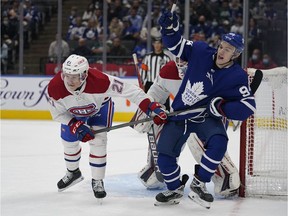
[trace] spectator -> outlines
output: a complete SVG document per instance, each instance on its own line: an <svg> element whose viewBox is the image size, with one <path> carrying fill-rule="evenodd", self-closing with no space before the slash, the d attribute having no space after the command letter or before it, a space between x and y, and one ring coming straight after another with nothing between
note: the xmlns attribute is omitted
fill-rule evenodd
<svg viewBox="0 0 288 216"><path fill-rule="evenodd" d="M211 27L207 24L206 19L207 18L203 15L202 15L200 16L199 16L198 20L198 24L194 26L191 27L190 34L192 36L197 33L203 33L208 37L206 38L210 37L211 31Z"/></svg>
<svg viewBox="0 0 288 216"><path fill-rule="evenodd" d="M53 63L57 62L58 52L58 34L56 34L55 39L54 41L50 43L48 52L49 62L53 62ZM63 40L61 36L60 41L61 39L61 45L60 52L61 58L66 58L68 57L70 53L70 49L68 43L64 40Z"/></svg>
<svg viewBox="0 0 288 216"><path fill-rule="evenodd" d="M122 0L115 0L115 1L110 3L110 5L108 13L108 19L111 18L116 17L121 20L122 20L122 19L128 12L128 8L123 5L121 1Z"/></svg>
<svg viewBox="0 0 288 216"><path fill-rule="evenodd" d="M31 0L25 0L24 3L24 9L23 20L26 21L28 26L29 26L29 30L31 31L31 35L33 39L37 39L38 38L39 30L39 26L41 22L41 17L38 9L36 6L32 5Z"/></svg>
<svg viewBox="0 0 288 216"><path fill-rule="evenodd" d="M82 18L81 16L77 16L75 22L76 20L76 24L74 26L70 26L69 30L68 31L68 40L74 40L78 41L79 39L83 37L83 32L84 34L85 27L82 23Z"/></svg>
<svg viewBox="0 0 288 216"><path fill-rule="evenodd" d="M202 15L206 17L204 18L208 20L208 21L212 21L212 15L211 11L209 7L205 2L204 0L195 0L194 7L195 10L197 15L200 16Z"/></svg>
<svg viewBox="0 0 288 216"><path fill-rule="evenodd" d="M137 28L134 27L128 17L124 17L126 18L123 18L123 26L124 26L121 37L122 40L133 40L137 41L139 37L140 33L137 29Z"/></svg>
<svg viewBox="0 0 288 216"><path fill-rule="evenodd" d="M250 68L260 69L261 68L263 64L261 58L261 53L260 49L256 48L257 49L254 49L251 57L248 62L247 67Z"/></svg>
<svg viewBox="0 0 288 216"><path fill-rule="evenodd" d="M94 5L95 4L92 3L88 4L87 8L84 12L82 16L82 24L85 26L89 25L88 24L88 22L91 18L94 19L96 18L94 12Z"/></svg>
<svg viewBox="0 0 288 216"><path fill-rule="evenodd" d="M69 26L73 26L76 25L76 18L78 15L78 8L76 6L72 6L69 17L68 18L69 22Z"/></svg>
<svg viewBox="0 0 288 216"><path fill-rule="evenodd" d="M94 18L90 18L88 21L87 27L84 30L82 38L86 39L87 40L98 40L98 33L97 26L97 22Z"/></svg>
<svg viewBox="0 0 288 216"><path fill-rule="evenodd" d="M243 35L244 31L243 21L242 19L242 15L238 15L235 20L233 25L231 27L230 32L236 33L242 35Z"/></svg>
<svg viewBox="0 0 288 216"><path fill-rule="evenodd" d="M206 37L204 33L202 32L198 32L200 33L196 33L193 35L191 40L194 41L204 41L205 42L206 41Z"/></svg>
<svg viewBox="0 0 288 216"><path fill-rule="evenodd" d="M88 62L90 62L90 60L92 57L93 53L91 49L91 48L88 47L86 43L86 39L82 38L81 37L78 41L78 47L76 47L72 54L74 54L78 55L83 56L88 59Z"/></svg>
<svg viewBox="0 0 288 216"><path fill-rule="evenodd" d="M230 15L229 4L228 0L223 0L222 5L219 10L219 20L221 24L224 20L228 20L229 21L230 19Z"/></svg>
<svg viewBox="0 0 288 216"><path fill-rule="evenodd" d="M263 56L262 63L262 67L259 69L270 69L274 68L278 66L272 59L268 54L264 54Z"/></svg>
<svg viewBox="0 0 288 216"><path fill-rule="evenodd" d="M7 73L8 59L8 47L6 43L1 39L1 51L0 55L1 61L1 74L5 74Z"/></svg>
<svg viewBox="0 0 288 216"><path fill-rule="evenodd" d="M228 30L227 32L221 24L220 26L216 19L214 19L211 24L209 36L208 40L209 39L210 39L214 37L216 35L222 35L228 33Z"/></svg>
<svg viewBox="0 0 288 216"><path fill-rule="evenodd" d="M215 34L216 35L212 36L213 37L208 40L208 42L209 46L214 48L218 48L219 44L220 39L221 41L221 36L219 34Z"/></svg>
<svg viewBox="0 0 288 216"><path fill-rule="evenodd" d="M262 19L264 18L264 14L266 9L266 5L264 1L265 0L260 0L252 9L250 12L252 17L258 20L258 19Z"/></svg>
<svg viewBox="0 0 288 216"><path fill-rule="evenodd" d="M143 21L142 17L139 15L137 15L137 9L135 6L133 9L133 6L130 10L130 14L127 17L128 20L130 20L132 26L139 32L140 32L142 27Z"/></svg>
<svg viewBox="0 0 288 216"><path fill-rule="evenodd" d="M124 25L123 22L116 17L113 17L109 25L109 38L112 39L116 37L121 37L123 29L124 29Z"/></svg>
<svg viewBox="0 0 288 216"><path fill-rule="evenodd" d="M232 0L229 6L230 10L229 8L230 14L230 21L232 22L236 21L237 17L242 16L243 14L243 9L240 2L238 1L240 0Z"/></svg>
<svg viewBox="0 0 288 216"><path fill-rule="evenodd" d="M112 57L108 61L115 63L123 63L123 58L122 59L118 57L123 57L124 57L128 55L128 51L127 51L126 47L124 47L121 43L121 39L118 37L117 37L113 39L112 45L109 50L109 56ZM118 58L115 58L116 57Z"/></svg>
<svg viewBox="0 0 288 216"><path fill-rule="evenodd" d="M249 19L248 36L248 42L247 40L248 46L248 53L251 53L255 48L260 47L261 47L261 41L259 37L260 37L261 30L259 29L257 24L257 20L252 17L252 18Z"/></svg>
<svg viewBox="0 0 288 216"><path fill-rule="evenodd" d="M273 9L272 4L273 3L269 3L268 5L267 3L267 6L264 12L264 15L266 19L271 21L276 20L277 16L277 12Z"/></svg>
<svg viewBox="0 0 288 216"><path fill-rule="evenodd" d="M142 19L142 21L147 13L146 12L146 5L142 5L144 4L142 0L132 0L132 3L131 8L136 8L137 14L137 15L141 16Z"/></svg>
<svg viewBox="0 0 288 216"><path fill-rule="evenodd" d="M143 58L147 52L147 30L146 28L142 28L140 36L138 41L133 51L133 53L136 53L137 57L137 58L139 62L142 61Z"/></svg>
<svg viewBox="0 0 288 216"><path fill-rule="evenodd" d="M156 27L160 26L158 24L159 17L161 16L161 12L160 7L159 5L155 5L154 4L153 9L150 15L151 19L151 27ZM148 27L148 23L147 25L149 16L148 13L145 17L145 18L143 22L142 28L145 27L147 28Z"/></svg>

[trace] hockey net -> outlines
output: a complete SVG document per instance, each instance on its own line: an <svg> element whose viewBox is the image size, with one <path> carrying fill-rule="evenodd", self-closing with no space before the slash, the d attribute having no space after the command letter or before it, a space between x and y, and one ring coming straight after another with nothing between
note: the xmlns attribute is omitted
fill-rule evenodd
<svg viewBox="0 0 288 216"><path fill-rule="evenodd" d="M240 172L241 186L239 192L240 197L255 196L282 196L287 198L287 156L288 158L287 144L287 67L279 67L278 68L267 70L262 70L263 74L262 82L255 94L256 106L257 108L256 113L244 122L241 127L240 162ZM253 76L255 69L248 69L248 73Z"/></svg>

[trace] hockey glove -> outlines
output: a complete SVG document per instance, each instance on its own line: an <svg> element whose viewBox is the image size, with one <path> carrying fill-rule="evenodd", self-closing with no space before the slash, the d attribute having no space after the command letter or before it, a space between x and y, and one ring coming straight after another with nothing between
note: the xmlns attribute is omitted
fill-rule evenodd
<svg viewBox="0 0 288 216"><path fill-rule="evenodd" d="M70 131L72 134L76 134L77 137L79 141L86 142L95 138L95 136L89 128L87 124L86 126L83 121L78 120L74 118L69 122L68 126L70 127Z"/></svg>
<svg viewBox="0 0 288 216"><path fill-rule="evenodd" d="M151 111L153 113L152 116L153 116L154 113L154 116L153 120L156 125L158 125L165 124L167 121L167 115L165 110L161 107L160 103L155 102L151 102L148 107L148 111Z"/></svg>
<svg viewBox="0 0 288 216"><path fill-rule="evenodd" d="M179 30L179 25L178 18L175 11L174 13L173 11L173 15L170 11L164 10L163 9L162 13L161 17L160 17L158 22L161 27L161 34L164 35L172 35Z"/></svg>
<svg viewBox="0 0 288 216"><path fill-rule="evenodd" d="M210 116L218 118L222 118L224 116L225 118L225 115L222 109L222 107L225 102L222 97L215 97L217 98L213 98L210 102L208 109L207 107L208 112L210 115Z"/></svg>

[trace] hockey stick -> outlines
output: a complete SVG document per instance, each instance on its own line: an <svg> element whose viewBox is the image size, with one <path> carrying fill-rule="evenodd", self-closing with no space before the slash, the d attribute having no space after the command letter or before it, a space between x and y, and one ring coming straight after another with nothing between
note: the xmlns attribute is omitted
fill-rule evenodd
<svg viewBox="0 0 288 216"><path fill-rule="evenodd" d="M133 53L132 55L136 71L138 80L139 87L143 90L144 90L144 87L141 81L141 78L139 69L138 65L138 61L136 53Z"/></svg>
<svg viewBox="0 0 288 216"><path fill-rule="evenodd" d="M161 182L164 182L164 180L159 168L157 161L158 155L156 149L156 140L155 133L153 125L152 126L148 132L147 131L147 135L149 146L150 159L151 167L154 169L157 180ZM145 91L144 87L142 83L139 69L138 65L138 61L136 53L133 53L132 55L135 67L137 74L138 81L139 87ZM136 112L131 120L131 121L135 121L137 114L137 112ZM145 180L145 174L143 177L143 175L139 177L142 178L144 182ZM131 125L132 129L134 125Z"/></svg>
<svg viewBox="0 0 288 216"><path fill-rule="evenodd" d="M93 130L93 132L94 134L99 133L106 132L117 129L129 126L131 126L142 123L150 121L154 120L153 119L153 117L149 117L142 119L121 124L109 127L97 130ZM168 117L174 116L186 111L187 111L191 110L189 109L185 110L181 110L172 112L166 115L168 115ZM202 108L204 107L200 107L198 108Z"/></svg>
<svg viewBox="0 0 288 216"><path fill-rule="evenodd" d="M250 85L251 91L254 95L255 94L262 81L263 76L263 72L261 70L257 69L255 72L254 77L253 75L253 79Z"/></svg>
<svg viewBox="0 0 288 216"><path fill-rule="evenodd" d="M177 0L173 0L173 3L171 8L171 12L173 15L173 11L174 12L176 8Z"/></svg>

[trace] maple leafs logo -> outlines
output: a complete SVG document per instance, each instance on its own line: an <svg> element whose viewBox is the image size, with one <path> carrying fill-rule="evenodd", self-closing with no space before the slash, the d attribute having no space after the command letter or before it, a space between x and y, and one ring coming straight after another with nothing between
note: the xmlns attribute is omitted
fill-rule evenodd
<svg viewBox="0 0 288 216"><path fill-rule="evenodd" d="M205 92L204 91L204 87L203 82L197 82L192 85L191 84L191 83L188 79L188 81L185 88L184 92L182 94L182 100L184 104L184 105L188 105L191 106L197 102L208 96L201 93Z"/></svg>

